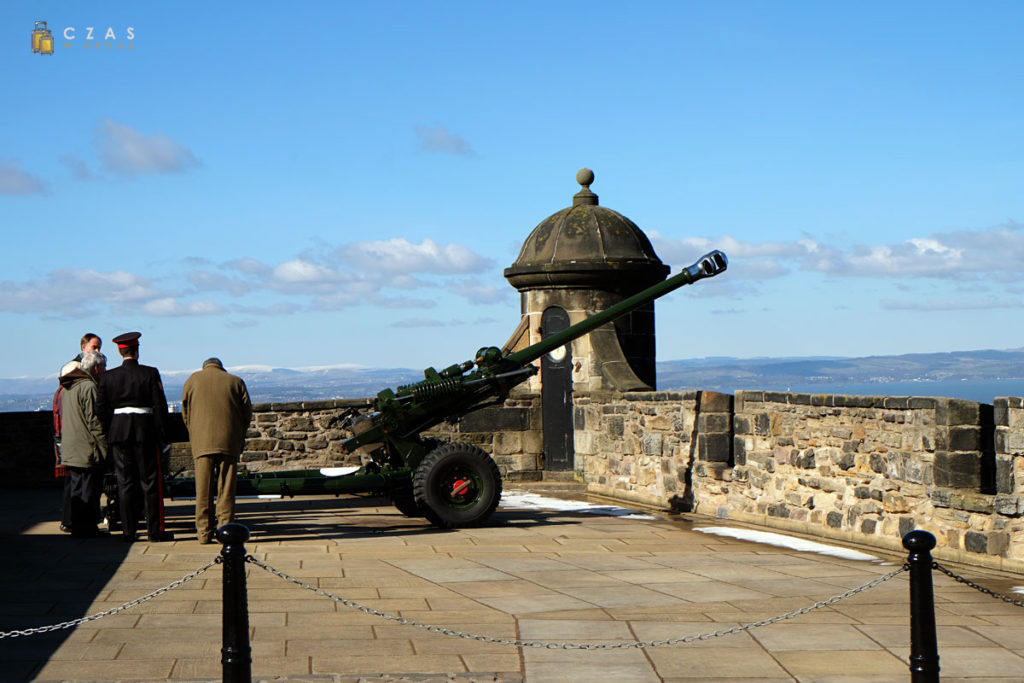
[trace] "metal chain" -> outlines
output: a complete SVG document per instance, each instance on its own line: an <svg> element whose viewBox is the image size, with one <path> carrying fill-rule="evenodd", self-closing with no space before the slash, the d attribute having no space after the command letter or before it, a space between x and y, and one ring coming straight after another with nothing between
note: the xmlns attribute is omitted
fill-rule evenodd
<svg viewBox="0 0 1024 683"><path fill-rule="evenodd" d="M195 578L215 565L223 562L222 557L218 556L204 566L177 580L144 596L109 610L73 620L50 625L4 632L0 632L0 639L38 634L75 627L82 624L115 614L148 601L178 587Z"/></svg>
<svg viewBox="0 0 1024 683"><path fill-rule="evenodd" d="M964 577L957 574L943 567L936 562L932 562L932 568L937 570L958 582L966 585L980 592L1003 601L1020 607L1024 607L1024 602L995 592L977 584Z"/></svg>
<svg viewBox="0 0 1024 683"><path fill-rule="evenodd" d="M833 604L878 585L909 569L906 564L861 586L786 614L717 631L671 639L633 642L584 644L499 638L462 632L436 625L431 625L384 612L328 592L278 570L248 554L245 560L283 579L336 602L364 613L402 624L424 629L431 632L472 640L519 647L571 650L592 650L645 648L694 642L745 631L790 619Z"/></svg>

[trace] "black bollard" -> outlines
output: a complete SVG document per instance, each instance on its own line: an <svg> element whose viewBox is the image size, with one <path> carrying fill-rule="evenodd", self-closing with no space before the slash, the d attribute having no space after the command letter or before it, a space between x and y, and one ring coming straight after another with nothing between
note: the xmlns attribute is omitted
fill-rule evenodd
<svg viewBox="0 0 1024 683"><path fill-rule="evenodd" d="M249 621L248 617L245 561L246 551L244 544L250 534L248 528L239 523L230 523L218 528L216 538L222 543L223 575L222 681L235 683L251 681L251 649L249 639Z"/></svg>
<svg viewBox="0 0 1024 683"><path fill-rule="evenodd" d="M908 559L910 578L910 667L912 683L939 683L939 659L937 643L932 576L932 560L930 552L936 545L936 539L932 534L922 530L915 530L906 534L902 539L903 545L909 552Z"/></svg>

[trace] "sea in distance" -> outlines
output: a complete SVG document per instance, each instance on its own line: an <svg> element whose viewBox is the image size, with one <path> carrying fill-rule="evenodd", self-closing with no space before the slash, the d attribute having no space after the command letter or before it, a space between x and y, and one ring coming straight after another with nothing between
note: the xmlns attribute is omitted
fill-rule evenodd
<svg viewBox="0 0 1024 683"><path fill-rule="evenodd" d="M741 389L817 394L940 397L958 398L982 403L991 404L996 397L1024 396L1024 379L1010 379L1008 380L993 380L901 381L833 384L821 383L796 383L788 385L771 385L719 387L712 389L728 393ZM712 387L701 387L706 390Z"/></svg>

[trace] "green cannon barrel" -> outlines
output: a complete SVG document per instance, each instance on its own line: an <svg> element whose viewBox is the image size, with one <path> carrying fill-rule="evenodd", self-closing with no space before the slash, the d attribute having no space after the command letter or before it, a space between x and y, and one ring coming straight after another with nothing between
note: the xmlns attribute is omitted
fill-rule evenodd
<svg viewBox="0 0 1024 683"><path fill-rule="evenodd" d="M717 249L705 255L694 264L684 269L679 273L573 325L566 329L522 350L508 354L503 360L509 365L525 365L605 324L614 320L674 290L702 279L712 277L726 270L728 262L725 254Z"/></svg>

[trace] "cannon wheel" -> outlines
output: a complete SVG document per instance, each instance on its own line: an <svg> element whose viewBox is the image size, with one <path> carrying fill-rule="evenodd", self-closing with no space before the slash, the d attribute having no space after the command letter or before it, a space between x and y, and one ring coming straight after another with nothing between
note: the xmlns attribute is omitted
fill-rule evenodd
<svg viewBox="0 0 1024 683"><path fill-rule="evenodd" d="M499 503L502 487L500 472L491 457L478 447L461 443L446 443L428 453L413 475L413 494L424 515L435 525L442 528L454 528L475 526L487 521Z"/></svg>
<svg viewBox="0 0 1024 683"><path fill-rule="evenodd" d="M412 518L420 518L424 517L424 513L420 506L417 502L413 490L413 486L412 482L408 482L403 485L397 486L389 491L388 495L391 502L404 516ZM428 453L434 450L446 442L435 438L426 438L421 440L423 445Z"/></svg>
<svg viewBox="0 0 1024 683"><path fill-rule="evenodd" d="M404 486L392 489L389 495L391 503L406 517L423 517L424 515L413 494L413 488L410 483Z"/></svg>

